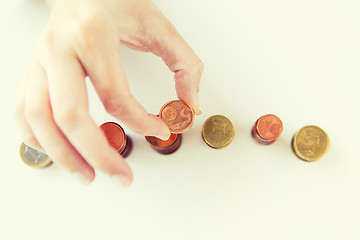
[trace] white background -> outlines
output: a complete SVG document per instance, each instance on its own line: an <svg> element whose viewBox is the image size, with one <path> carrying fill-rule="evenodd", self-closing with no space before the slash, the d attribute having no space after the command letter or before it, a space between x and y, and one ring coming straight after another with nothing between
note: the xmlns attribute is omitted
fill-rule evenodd
<svg viewBox="0 0 360 240"><path fill-rule="evenodd" d="M31 53L48 16L48 10L38 1L0 0L0 41L1 111L0 218L0 240L27 239L127 239L176 239L257 239L295 240L344 239L351 240L360 239L360 141L359 84L360 76L360 0L224 0L220 1L206 0L155 0L156 4L173 23L203 61L205 66L200 95L204 111L203 115L197 118L194 125L184 136L181 148L174 154L167 156L160 155L151 149L143 138L124 128L134 141L134 150L128 159L135 176L133 186L124 190L114 185L105 174L98 173L95 181L87 187L80 186L58 166L54 165L46 169L33 169L22 163L18 154L21 141L11 115L11 110L16 90L26 74ZM149 112L156 114L166 101L176 98L173 77L159 58L148 53L140 53L122 48L121 57L133 93ZM325 157L316 163L303 162L293 155L290 145L293 134L308 123L318 125L327 132L331 140L331 149ZM204 121L213 114L225 114L234 124L236 133L233 142L226 149L216 150L206 147L201 138L201 128ZM268 113L278 114L284 124L284 133L272 146L257 145L250 137L250 129L258 117ZM105 113L93 89L89 85L89 97L91 114L98 124L113 119Z"/></svg>

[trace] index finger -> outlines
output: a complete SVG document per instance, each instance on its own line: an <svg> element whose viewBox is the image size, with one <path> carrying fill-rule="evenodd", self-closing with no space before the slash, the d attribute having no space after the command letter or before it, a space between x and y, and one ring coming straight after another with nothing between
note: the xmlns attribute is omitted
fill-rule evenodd
<svg viewBox="0 0 360 240"><path fill-rule="evenodd" d="M124 159L111 147L106 138L89 114L88 109L87 95L85 81L85 74L81 66L76 57L68 54L57 53L55 58L52 54L49 62L45 64L47 72L49 84L49 95L55 121L61 130L71 143L83 157L91 166L104 172L111 176L114 180L122 185L127 185L131 183L133 177L130 168Z"/></svg>
<svg viewBox="0 0 360 240"><path fill-rule="evenodd" d="M147 29L147 38L151 39L148 45L148 49L155 54L161 57L164 62L174 74L177 94L180 99L188 103L194 110L197 115L201 114L202 112L198 95L200 88L200 81L204 67L202 62L192 49L182 37L171 23L160 12L162 19L162 26L148 24L147 27L152 29Z"/></svg>

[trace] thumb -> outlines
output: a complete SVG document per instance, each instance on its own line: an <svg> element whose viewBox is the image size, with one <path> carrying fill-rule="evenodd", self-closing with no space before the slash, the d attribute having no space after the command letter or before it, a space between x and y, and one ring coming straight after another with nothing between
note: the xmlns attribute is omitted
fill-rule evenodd
<svg viewBox="0 0 360 240"><path fill-rule="evenodd" d="M164 62L173 73L174 71L175 85L178 98L185 101L195 112L198 115L202 113L198 95L199 91L201 77L203 70L203 63L187 43L180 35L172 24L166 19L166 24L162 27L158 27L156 33L157 36L152 37L153 41L149 47L149 50L155 54L161 57Z"/></svg>

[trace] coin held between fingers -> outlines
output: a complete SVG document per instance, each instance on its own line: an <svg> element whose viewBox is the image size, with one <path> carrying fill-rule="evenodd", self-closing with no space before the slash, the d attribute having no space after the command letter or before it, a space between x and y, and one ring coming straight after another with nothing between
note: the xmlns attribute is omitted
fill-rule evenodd
<svg viewBox="0 0 360 240"><path fill-rule="evenodd" d="M194 111L183 101L181 100L175 100L167 102L163 105L160 111L159 116L160 119L163 120L168 127L171 133L182 133L188 130L192 125L194 121L195 115Z"/></svg>

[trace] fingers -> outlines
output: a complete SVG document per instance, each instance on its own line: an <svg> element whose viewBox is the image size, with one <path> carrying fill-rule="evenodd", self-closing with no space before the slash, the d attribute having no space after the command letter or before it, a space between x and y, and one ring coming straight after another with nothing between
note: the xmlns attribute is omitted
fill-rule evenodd
<svg viewBox="0 0 360 240"><path fill-rule="evenodd" d="M168 139L170 136L170 132L166 124L157 117L147 113L140 103L131 95L126 78L125 74L122 68L118 53L119 43L115 41L112 43L107 42L101 45L99 44L97 48L88 49L90 50L85 53L80 53L83 64L86 69L89 76L107 112L111 114L136 132L146 136L156 136L162 139Z"/></svg>
<svg viewBox="0 0 360 240"><path fill-rule="evenodd" d="M25 99L25 109L24 109L26 118L34 133L41 145L52 160L70 172L76 180L82 184L88 184L94 179L95 175L93 168L90 166L74 148L71 144L58 128L52 116L52 111L49 100L47 80L45 73L40 66L37 66L32 69L32 77L29 78Z"/></svg>
<svg viewBox="0 0 360 240"><path fill-rule="evenodd" d="M98 169L110 175L116 183L126 186L132 182L132 173L128 165L122 157L111 147L106 138L90 116L88 111L86 85L85 84L85 75L80 64L74 56L59 52L50 57L52 62L46 66L48 79L50 99L54 118L57 125L72 145L76 148L79 153L93 168Z"/></svg>
<svg viewBox="0 0 360 240"><path fill-rule="evenodd" d="M198 95L200 85L200 81L203 70L203 65L201 61L198 57L176 30L175 27L163 16L164 20L162 22L161 27L149 25L148 35L146 37L150 39L148 47L153 53L160 56L171 71L175 73L174 77L176 84L176 89L178 97L188 103L194 110L197 115L201 114L202 112Z"/></svg>
<svg viewBox="0 0 360 240"><path fill-rule="evenodd" d="M14 118L16 123L19 128L20 134L23 141L26 145L41 151L44 152L44 151L37 140L24 115L25 103L25 95L26 85L30 76L29 74L26 80L26 81L22 83L17 93L15 102L14 111Z"/></svg>

